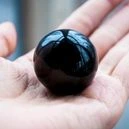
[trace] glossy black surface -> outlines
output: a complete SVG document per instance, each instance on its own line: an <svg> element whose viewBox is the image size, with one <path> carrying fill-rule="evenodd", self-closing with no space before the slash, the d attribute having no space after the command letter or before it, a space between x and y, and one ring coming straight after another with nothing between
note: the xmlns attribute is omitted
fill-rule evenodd
<svg viewBox="0 0 129 129"><path fill-rule="evenodd" d="M36 74L38 78L50 91L56 95L71 95L78 94L81 92L90 84L94 77L98 66L96 51L94 47L87 37L86 37L78 32L73 30L57 30L50 33L43 38L40 42L36 49L34 56L34 66Z"/></svg>

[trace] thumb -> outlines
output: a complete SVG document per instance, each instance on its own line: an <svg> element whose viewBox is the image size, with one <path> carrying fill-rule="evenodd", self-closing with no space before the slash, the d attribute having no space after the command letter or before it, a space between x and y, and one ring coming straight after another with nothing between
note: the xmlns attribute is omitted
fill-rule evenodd
<svg viewBox="0 0 129 129"><path fill-rule="evenodd" d="M5 22L1 24L0 25L0 56L5 57L11 54L14 50L16 46L16 41L17 37L15 28L13 24L9 22Z"/></svg>

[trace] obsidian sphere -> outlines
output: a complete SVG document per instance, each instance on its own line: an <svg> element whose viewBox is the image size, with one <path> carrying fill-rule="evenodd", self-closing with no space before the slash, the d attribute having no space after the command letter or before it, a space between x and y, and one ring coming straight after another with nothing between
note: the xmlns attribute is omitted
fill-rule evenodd
<svg viewBox="0 0 129 129"><path fill-rule="evenodd" d="M56 30L46 35L40 42L35 51L34 56L34 68L37 76L39 80L44 86L48 88L49 91L56 95L75 95L81 93L92 81L94 77L98 67L98 63L97 58L96 51L89 39L82 34L76 31L72 30L63 29L61 30Z"/></svg>

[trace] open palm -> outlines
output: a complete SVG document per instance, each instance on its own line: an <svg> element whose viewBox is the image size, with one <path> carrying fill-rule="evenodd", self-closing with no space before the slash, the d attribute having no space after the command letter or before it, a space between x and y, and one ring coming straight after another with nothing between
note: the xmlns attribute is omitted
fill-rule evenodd
<svg viewBox="0 0 129 129"><path fill-rule="evenodd" d="M92 83L80 96L76 96L56 97L49 93L44 87L37 79L34 72L33 67L33 51L23 56L12 62L1 57L0 60L0 128L3 129L109 129L113 128L116 123L119 119L121 115L125 105L128 99L129 93L129 82L128 78L129 74L129 70L127 69L129 64L129 52L128 54L129 46L129 21L129 5L127 5L122 9L114 16L108 20L101 24L105 16L118 4L123 0L101 0L97 1L95 0L91 0L86 3L80 8L71 15L59 28L69 28L77 30L86 35L90 37L91 40L96 47L99 58L99 69L97 73L95 78ZM0 45L4 48L6 43L7 48L15 44L15 40L10 39L10 37L1 31L0 35L8 41L8 46L6 42ZM14 47L8 51L1 51L1 56L7 55ZM1 25L0 29L7 24Z"/></svg>

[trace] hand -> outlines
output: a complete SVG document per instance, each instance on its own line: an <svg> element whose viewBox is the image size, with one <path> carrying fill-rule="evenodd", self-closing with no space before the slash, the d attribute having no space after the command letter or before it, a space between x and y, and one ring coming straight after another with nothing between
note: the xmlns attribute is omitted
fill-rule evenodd
<svg viewBox="0 0 129 129"><path fill-rule="evenodd" d="M86 35L90 37L91 40L96 47L99 58L99 69L95 78L92 84L79 96L70 96L58 98L55 98L49 94L46 90L40 83L37 79L33 70L33 51L21 57L15 61L11 62L1 57L0 60L0 96L1 100L0 105L0 128L3 129L109 129L113 128L119 119L123 111L129 96L129 82L128 78L129 74L129 70L127 69L129 65L129 52L128 54L129 46L129 21L129 5L127 5L122 9L114 16L102 24L101 24L104 19L114 7L123 0L91 0L86 3L69 17L59 28L69 28L77 30ZM14 41L10 44L15 44ZM0 53L3 55L4 51ZM14 37L15 40L15 34Z"/></svg>

